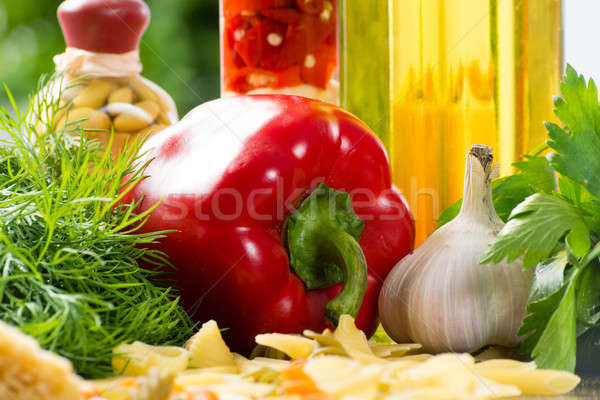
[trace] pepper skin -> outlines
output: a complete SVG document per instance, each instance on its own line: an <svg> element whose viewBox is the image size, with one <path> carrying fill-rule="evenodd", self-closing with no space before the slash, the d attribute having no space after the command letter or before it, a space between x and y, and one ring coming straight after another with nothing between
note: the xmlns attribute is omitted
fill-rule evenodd
<svg viewBox="0 0 600 400"><path fill-rule="evenodd" d="M391 183L388 158L382 145L368 127L354 116L335 106L302 97L273 95L257 95L218 99L197 107L178 123L150 138L141 149L142 162L153 159L144 171L148 177L133 187L125 201L140 201L141 212L161 201L141 229L145 231L176 230L163 238L157 247L167 254L176 268L176 284L181 288L184 304L198 320L215 319L221 327L228 328L223 334L232 349L246 354L252 349L255 335L266 332L298 333L306 329L319 331L332 325L325 317L325 304L340 293L342 284L308 290L290 267L284 232L287 217L322 181L330 188L349 193L354 211L364 222L360 243L368 269L366 289L356 320L357 326L370 336L377 326L377 302L382 283L393 266L413 249L414 225L405 201Z"/></svg>

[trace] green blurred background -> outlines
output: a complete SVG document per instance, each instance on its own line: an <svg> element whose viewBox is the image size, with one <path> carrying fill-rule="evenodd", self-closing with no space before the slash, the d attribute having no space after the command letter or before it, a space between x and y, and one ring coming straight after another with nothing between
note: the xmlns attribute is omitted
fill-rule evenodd
<svg viewBox="0 0 600 400"><path fill-rule="evenodd" d="M202 102L218 97L219 91L218 4L218 0L146 0L151 9L152 19L140 46L141 58L144 68L143 75L161 86L172 95L178 106L180 117ZM56 10L61 0L0 0L0 82L8 85L19 103L24 103L35 88L40 75L54 71L53 56L64 51L65 45L56 16ZM5 96L0 96L0 106L6 102Z"/></svg>

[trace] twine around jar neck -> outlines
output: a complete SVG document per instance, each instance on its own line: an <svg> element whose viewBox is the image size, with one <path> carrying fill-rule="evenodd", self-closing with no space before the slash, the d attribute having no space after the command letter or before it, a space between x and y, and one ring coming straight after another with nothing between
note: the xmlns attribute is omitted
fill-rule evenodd
<svg viewBox="0 0 600 400"><path fill-rule="evenodd" d="M142 66L139 56L139 50L134 50L126 53L118 54L92 52L77 48L67 47L65 52L54 57L54 61L57 72L64 73L75 76L94 75L106 77L122 77L135 76L140 74L142 70Z"/></svg>

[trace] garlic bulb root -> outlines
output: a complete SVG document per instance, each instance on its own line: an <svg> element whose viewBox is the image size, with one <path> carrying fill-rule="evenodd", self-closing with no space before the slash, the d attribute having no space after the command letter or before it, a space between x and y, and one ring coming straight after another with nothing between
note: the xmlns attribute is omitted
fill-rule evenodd
<svg viewBox="0 0 600 400"><path fill-rule="evenodd" d="M520 341L517 332L526 313L526 306L534 269L524 271L520 260L510 263L480 265L479 261L504 224L495 211L492 200L491 181L493 158L491 147L475 144L466 155L465 180L462 207L457 217L431 234L429 238L417 249L398 263L385 280L379 299L379 311L383 327L390 337L398 342L414 341L423 345L425 351L437 353L446 351L461 352L473 352L487 345L516 346Z"/></svg>

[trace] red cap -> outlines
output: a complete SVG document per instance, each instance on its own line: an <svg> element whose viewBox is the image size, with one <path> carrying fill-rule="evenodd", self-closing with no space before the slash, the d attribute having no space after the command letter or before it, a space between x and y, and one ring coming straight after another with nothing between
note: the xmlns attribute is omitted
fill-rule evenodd
<svg viewBox="0 0 600 400"><path fill-rule="evenodd" d="M67 46L95 52L121 54L137 49L141 38L148 24L150 16L150 10L143 0L66 0L58 8L58 17Z"/></svg>

